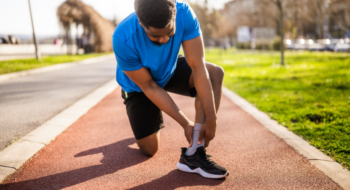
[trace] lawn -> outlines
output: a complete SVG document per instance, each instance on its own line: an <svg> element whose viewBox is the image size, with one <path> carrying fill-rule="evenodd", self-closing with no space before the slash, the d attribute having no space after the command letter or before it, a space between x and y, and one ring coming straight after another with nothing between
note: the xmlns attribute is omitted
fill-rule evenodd
<svg viewBox="0 0 350 190"><path fill-rule="evenodd" d="M350 169L350 54L311 52L286 52L286 66L282 67L279 64L279 53L240 52L233 50L229 50L225 51L216 49L206 50L206 60L222 66L225 71L224 85L241 96L284 126L296 134L300 136L329 156L346 167Z"/></svg>
<svg viewBox="0 0 350 190"><path fill-rule="evenodd" d="M0 61L0 75L3 74L21 71L25 70L38 68L57 64L62 63L73 62L78 61L89 58L110 54L111 53L105 53L101 54L95 53L93 54L73 55L64 55L46 56L42 57L41 61L37 61L36 59L20 59L16 60Z"/></svg>

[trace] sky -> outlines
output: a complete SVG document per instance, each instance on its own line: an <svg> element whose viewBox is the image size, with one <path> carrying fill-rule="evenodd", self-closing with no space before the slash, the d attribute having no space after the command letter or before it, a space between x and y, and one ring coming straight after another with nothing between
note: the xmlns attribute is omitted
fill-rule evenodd
<svg viewBox="0 0 350 190"><path fill-rule="evenodd" d="M1 9L0 14L0 34L4 35L11 34L15 35L18 34L25 34L29 35L32 34L32 29L28 4L28 0L0 0L0 5ZM57 9L65 0L30 0L31 4L33 17L34 21L35 31L37 35L58 35L60 32L59 23L56 14ZM83 0L83 2L91 6L106 19L113 19L116 15L120 22L131 13L135 11L133 6L134 0ZM231 0L208 0L208 3L211 8L219 9L223 7L224 3ZM205 0L179 0L181 1L202 3Z"/></svg>

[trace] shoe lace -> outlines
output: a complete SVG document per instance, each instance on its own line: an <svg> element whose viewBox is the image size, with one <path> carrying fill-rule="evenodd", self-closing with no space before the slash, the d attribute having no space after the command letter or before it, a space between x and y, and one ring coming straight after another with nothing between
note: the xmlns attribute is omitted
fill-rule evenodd
<svg viewBox="0 0 350 190"><path fill-rule="evenodd" d="M209 165L214 165L217 163L210 158L213 156L206 154L206 150L204 149L202 149L204 150L199 153L199 157L204 161L205 165L211 166Z"/></svg>

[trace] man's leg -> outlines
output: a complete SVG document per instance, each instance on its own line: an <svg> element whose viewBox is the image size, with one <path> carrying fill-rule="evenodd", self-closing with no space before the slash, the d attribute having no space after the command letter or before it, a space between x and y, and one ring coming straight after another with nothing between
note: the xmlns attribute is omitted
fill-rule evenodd
<svg viewBox="0 0 350 190"><path fill-rule="evenodd" d="M163 119L161 110L150 100L149 100L145 94L141 92L137 92L127 93L122 90L122 96L124 100L124 104L126 105L126 109L130 124L132 128L138 146L139 146L141 153L148 157L152 157L157 151L159 146L160 136L160 129L164 127Z"/></svg>
<svg viewBox="0 0 350 190"><path fill-rule="evenodd" d="M222 87L224 74L224 70L219 66L215 65L211 63L206 63L206 67L208 71L213 91L214 95L214 98L216 111L217 113L221 102L222 91ZM200 99L198 95L197 95L195 99L195 108L196 110L195 123L201 123L201 124L205 122L205 113ZM192 84L195 88L194 81L192 74L190 80L190 85Z"/></svg>
<svg viewBox="0 0 350 190"><path fill-rule="evenodd" d="M210 63L206 63L206 67L208 71L213 91L216 111L217 113L220 105L222 92L222 85L223 81L224 73L223 69L220 67ZM186 155L190 156L194 154L195 153L197 148L201 146L204 146L204 139L200 145L197 144L198 139L201 126L205 121L205 113L200 99L198 95L197 94L195 101L196 116L195 117L195 124L192 138L193 142L192 147L187 148ZM191 88L195 87L194 82L193 76L191 74L189 85L190 89Z"/></svg>
<svg viewBox="0 0 350 190"><path fill-rule="evenodd" d="M205 114L200 98L196 96L196 92L193 78L191 70L186 61L179 59L178 63L184 67L178 75L175 74L173 78L178 79L177 83L185 88L179 91L173 90L175 92L184 92L178 94L186 95L192 97L196 97L195 102L196 113L195 124L192 139L193 140L192 147L182 148L182 150L179 162L175 166L181 171L193 173L197 173L207 178L216 178L216 179L225 177L230 173L227 169L220 165L214 162L206 153L204 146L204 140L202 145L198 147L197 143L199 135L199 131L205 121ZM213 91L216 111L218 110L220 103L221 97L224 72L222 68L210 63L206 63L206 67L208 71Z"/></svg>
<svg viewBox="0 0 350 190"><path fill-rule="evenodd" d="M139 147L142 154L148 157L151 157L156 154L157 151L159 147L160 137L160 131L157 132L147 137L137 140L136 139L137 144Z"/></svg>

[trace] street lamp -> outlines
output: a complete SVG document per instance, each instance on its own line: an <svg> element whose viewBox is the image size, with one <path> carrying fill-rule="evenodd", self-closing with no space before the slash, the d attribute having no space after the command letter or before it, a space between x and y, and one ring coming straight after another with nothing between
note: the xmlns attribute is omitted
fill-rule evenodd
<svg viewBox="0 0 350 190"><path fill-rule="evenodd" d="M289 39L287 39L286 42L287 45L291 45L292 43L293 42Z"/></svg>
<svg viewBox="0 0 350 190"><path fill-rule="evenodd" d="M36 59L39 60L41 59L40 53L38 47L37 39L36 38L34 26L32 14L30 0L28 0L29 7L31 19L33 34L33 39L35 47Z"/></svg>

